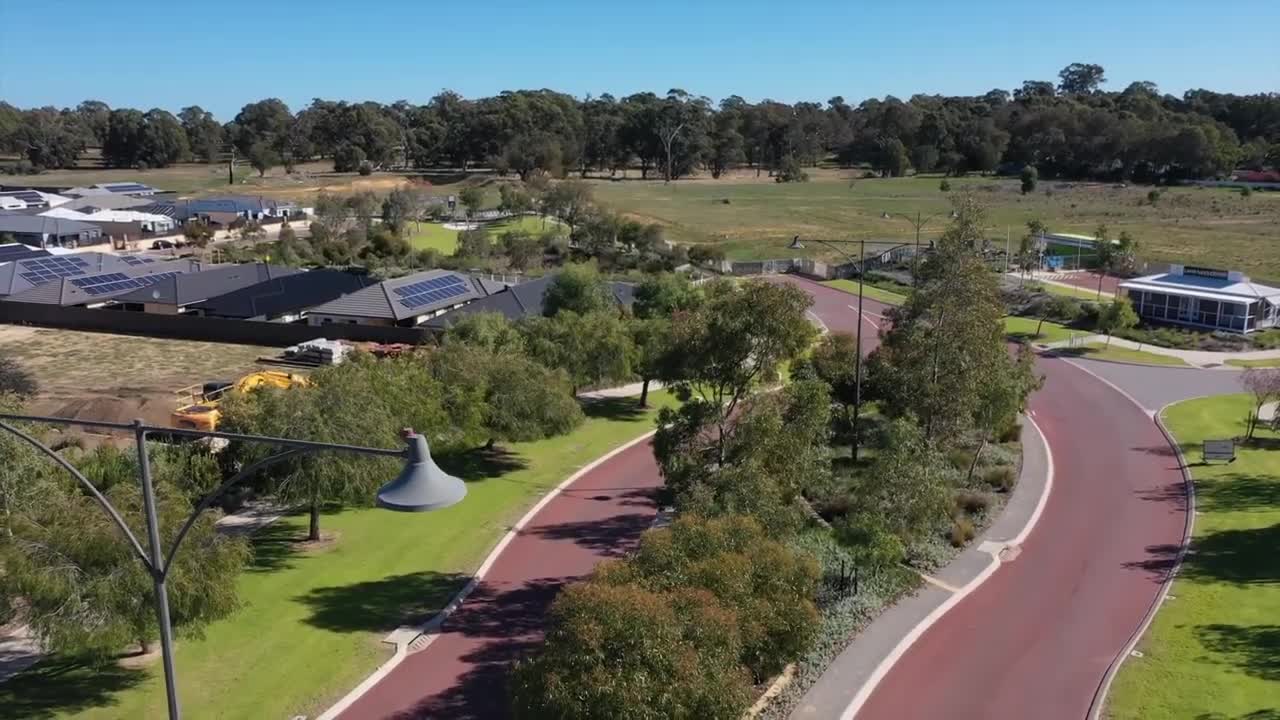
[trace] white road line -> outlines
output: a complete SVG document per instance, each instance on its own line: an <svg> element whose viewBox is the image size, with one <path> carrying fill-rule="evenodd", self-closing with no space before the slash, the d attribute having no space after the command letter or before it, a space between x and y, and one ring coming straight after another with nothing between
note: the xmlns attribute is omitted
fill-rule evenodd
<svg viewBox="0 0 1280 720"><path fill-rule="evenodd" d="M941 580L924 573L919 573L920 577L926 582L950 593L956 593L960 589Z"/></svg>
<svg viewBox="0 0 1280 720"><path fill-rule="evenodd" d="M869 323L878 330L880 326L877 322L871 319L871 317L878 317L882 319L884 316L864 311L863 310L862 315L864 320ZM850 305L849 308L857 313L857 307Z"/></svg>

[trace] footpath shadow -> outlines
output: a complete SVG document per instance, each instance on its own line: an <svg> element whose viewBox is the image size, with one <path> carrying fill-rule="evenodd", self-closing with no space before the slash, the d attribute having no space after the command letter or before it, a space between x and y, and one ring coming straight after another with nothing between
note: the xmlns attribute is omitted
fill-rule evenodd
<svg viewBox="0 0 1280 720"><path fill-rule="evenodd" d="M336 632L390 631L402 625L425 621L441 609L450 597L468 581L468 576L454 573L419 572L341 586L316 588L296 598L310 609L311 615L304 621L315 627Z"/></svg>
<svg viewBox="0 0 1280 720"><path fill-rule="evenodd" d="M99 665L75 658L52 658L43 661L0 684L0 718L21 718L25 720L42 720L115 704L114 695L132 688L147 678L146 671L124 669L110 662Z"/></svg>
<svg viewBox="0 0 1280 720"><path fill-rule="evenodd" d="M1247 675L1274 682L1280 680L1280 625L1265 625L1249 626L1218 624L1198 626L1195 631L1198 641L1210 651L1229 658L1228 662L1235 668Z"/></svg>
<svg viewBox="0 0 1280 720"><path fill-rule="evenodd" d="M442 633L455 633L482 640L481 646L461 659L473 665L448 690L423 700L412 709L393 716L398 720L449 718L453 720L500 720L508 717L507 692L510 665L536 649L541 644L546 614L551 604L562 587L578 577L538 579L509 590L500 590L483 583L478 586L461 609L445 623Z"/></svg>
<svg viewBox="0 0 1280 720"><path fill-rule="evenodd" d="M582 409L586 417L620 421L636 420L646 413L646 409L639 406L638 397L623 397L619 398L608 398L588 399L581 401Z"/></svg>

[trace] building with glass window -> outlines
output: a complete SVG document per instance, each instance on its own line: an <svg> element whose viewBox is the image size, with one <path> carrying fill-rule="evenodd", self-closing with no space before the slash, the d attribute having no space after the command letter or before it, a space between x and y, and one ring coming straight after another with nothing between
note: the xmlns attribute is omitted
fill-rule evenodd
<svg viewBox="0 0 1280 720"><path fill-rule="evenodd" d="M1280 289L1253 283L1240 272L1175 265L1166 273L1141 277L1121 282L1119 287L1126 292L1137 314L1146 321L1178 324L1214 330L1243 333L1280 326Z"/></svg>

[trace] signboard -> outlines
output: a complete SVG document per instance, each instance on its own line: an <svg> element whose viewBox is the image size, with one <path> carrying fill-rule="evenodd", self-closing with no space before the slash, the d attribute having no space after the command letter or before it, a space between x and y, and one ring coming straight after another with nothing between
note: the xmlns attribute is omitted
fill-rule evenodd
<svg viewBox="0 0 1280 720"><path fill-rule="evenodd" d="M1202 453L1203 461L1220 460L1229 462L1233 462L1236 458L1234 450L1234 440L1230 439L1223 440L1204 440Z"/></svg>
<svg viewBox="0 0 1280 720"><path fill-rule="evenodd" d="M1183 275L1188 276L1195 276L1223 280L1229 279L1229 272L1225 270L1221 270L1209 268L1187 266L1183 268Z"/></svg>

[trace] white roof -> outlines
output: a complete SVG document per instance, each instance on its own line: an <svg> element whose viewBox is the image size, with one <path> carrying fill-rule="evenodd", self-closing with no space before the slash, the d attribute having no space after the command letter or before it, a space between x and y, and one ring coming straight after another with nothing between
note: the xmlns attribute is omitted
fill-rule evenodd
<svg viewBox="0 0 1280 720"><path fill-rule="evenodd" d="M39 214L48 217L55 217L78 220L86 222L115 222L119 223L136 222L145 222L158 223L162 225L174 225L175 221L168 216L129 210L99 210L92 213L87 213L60 207L48 210Z"/></svg>
<svg viewBox="0 0 1280 720"><path fill-rule="evenodd" d="M1280 288L1271 287L1251 282L1247 278L1222 280L1197 276L1166 274L1158 274L1124 281L1119 284L1121 288L1163 293L1231 302L1246 302L1265 298L1274 304L1280 301Z"/></svg>

